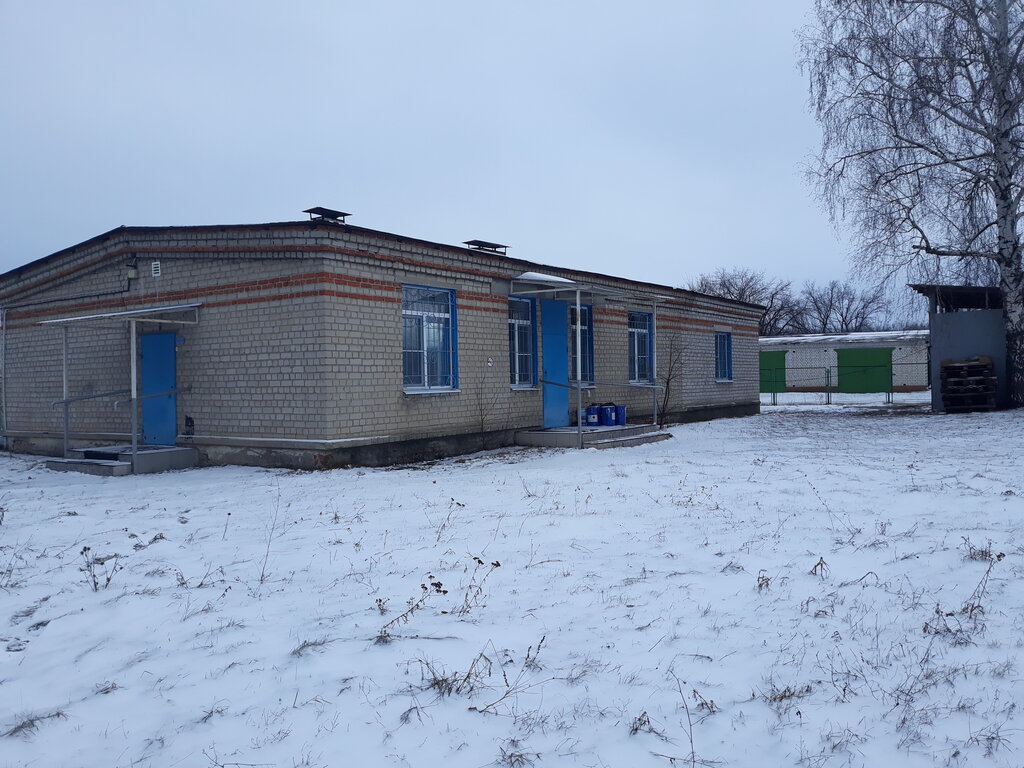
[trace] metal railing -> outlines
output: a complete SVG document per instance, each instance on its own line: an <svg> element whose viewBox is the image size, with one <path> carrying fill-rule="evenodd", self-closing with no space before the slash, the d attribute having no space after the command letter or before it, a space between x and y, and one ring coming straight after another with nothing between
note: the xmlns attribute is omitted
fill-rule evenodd
<svg viewBox="0 0 1024 768"><path fill-rule="evenodd" d="M138 406L141 401L153 398L191 392L191 386L183 388L136 396L114 401L113 406L114 411L124 404L132 404L131 417L131 435L132 471L135 472L138 449L139 429ZM132 393L130 389L122 389L89 395L78 396L55 401L51 403L51 408L59 405L63 406L63 455L66 459L70 450L70 411L71 405L78 402Z"/></svg>
<svg viewBox="0 0 1024 768"><path fill-rule="evenodd" d="M63 406L63 455L66 459L70 448L70 408L73 403L89 400L115 396L130 393L131 389L123 389L88 395L78 396L55 401L51 403L51 408L61 405Z"/></svg>
<svg viewBox="0 0 1024 768"><path fill-rule="evenodd" d="M652 391L652 425L658 425L658 410L657 395L659 390L664 390L663 386L655 384L631 382L627 383L598 381L586 382L579 382L571 381L567 383L556 382L540 379L539 384L564 388L577 391L577 432L578 448L583 448L583 428L584 416L582 402L582 392L595 387L614 387L640 389L648 389Z"/></svg>
<svg viewBox="0 0 1024 768"><path fill-rule="evenodd" d="M139 426L138 421L138 408L141 401L153 398L172 395L176 395L180 392L187 393L191 391L191 386L178 389L174 389L156 393L152 393L141 395L114 402L114 408L117 409L121 404L130 403L132 407L131 412L131 453L132 473L136 474L136 462L138 451Z"/></svg>

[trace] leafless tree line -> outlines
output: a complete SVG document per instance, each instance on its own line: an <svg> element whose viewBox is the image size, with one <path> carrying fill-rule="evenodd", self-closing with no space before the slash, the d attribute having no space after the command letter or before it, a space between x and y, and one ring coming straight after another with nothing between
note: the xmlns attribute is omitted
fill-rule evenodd
<svg viewBox="0 0 1024 768"><path fill-rule="evenodd" d="M687 286L690 290L766 306L760 325L760 335L767 336L807 333L839 333L877 330L892 326L894 307L882 286L860 287L846 281L833 280L823 284L807 281L797 290L789 280L767 276L764 272L744 269L720 269L712 273L702 274ZM910 323L903 319L899 324L904 327Z"/></svg>

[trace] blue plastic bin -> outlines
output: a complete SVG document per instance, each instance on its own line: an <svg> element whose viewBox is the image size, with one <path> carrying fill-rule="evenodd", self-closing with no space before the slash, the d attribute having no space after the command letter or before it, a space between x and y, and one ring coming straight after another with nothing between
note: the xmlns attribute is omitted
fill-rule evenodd
<svg viewBox="0 0 1024 768"><path fill-rule="evenodd" d="M627 422L626 411L626 405L616 405L616 424L619 426L625 426Z"/></svg>
<svg viewBox="0 0 1024 768"><path fill-rule="evenodd" d="M588 426L598 426L600 423L600 406L594 405L586 406L585 413L585 424Z"/></svg>
<svg viewBox="0 0 1024 768"><path fill-rule="evenodd" d="M608 405L603 405L600 407L601 415L601 426L616 426L616 405Z"/></svg>

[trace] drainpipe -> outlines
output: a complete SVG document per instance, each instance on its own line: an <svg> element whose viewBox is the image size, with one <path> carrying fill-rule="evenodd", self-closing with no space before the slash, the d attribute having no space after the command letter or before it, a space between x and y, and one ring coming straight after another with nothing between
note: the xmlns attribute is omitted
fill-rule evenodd
<svg viewBox="0 0 1024 768"><path fill-rule="evenodd" d="M656 300L652 304L652 319L650 351L650 360L651 384L657 385L657 373L656 369L657 349L657 310L658 304ZM655 387L652 391L652 425L657 426L659 422L658 415L658 391Z"/></svg>
<svg viewBox="0 0 1024 768"><path fill-rule="evenodd" d="M63 455L66 459L69 453L70 443L70 403L66 401L70 398L69 389L69 326L65 323L62 328L62 382L63 416Z"/></svg>
<svg viewBox="0 0 1024 768"><path fill-rule="evenodd" d="M582 339L581 294L579 288L576 289L576 317L577 321L575 330L576 338L577 362L576 360L577 424L578 448L583 449L582 416L582 348L581 343Z"/></svg>
<svg viewBox="0 0 1024 768"><path fill-rule="evenodd" d="M7 427L7 418L6 357L6 320L7 308L0 308L0 428L6 433ZM6 450L6 438L2 438L3 442L3 446Z"/></svg>
<svg viewBox="0 0 1024 768"><path fill-rule="evenodd" d="M130 369L131 437L132 473L136 474L136 464L138 445L138 427L137 372L137 323L134 319L129 321L130 333Z"/></svg>

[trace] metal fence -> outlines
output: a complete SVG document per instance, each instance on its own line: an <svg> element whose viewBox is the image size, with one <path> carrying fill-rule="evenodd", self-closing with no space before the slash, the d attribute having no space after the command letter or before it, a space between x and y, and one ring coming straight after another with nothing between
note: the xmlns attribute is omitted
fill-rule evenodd
<svg viewBox="0 0 1024 768"><path fill-rule="evenodd" d="M931 397L929 363L921 361L874 366L854 365L838 365L795 367L761 367L761 405L814 405L892 403L929 403Z"/></svg>

